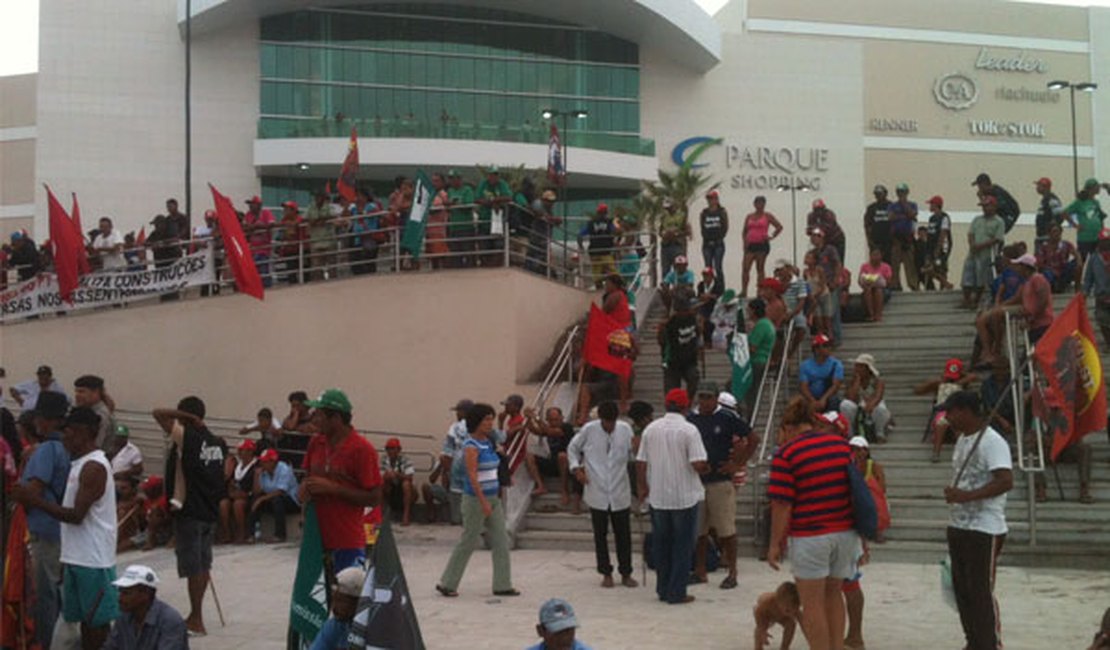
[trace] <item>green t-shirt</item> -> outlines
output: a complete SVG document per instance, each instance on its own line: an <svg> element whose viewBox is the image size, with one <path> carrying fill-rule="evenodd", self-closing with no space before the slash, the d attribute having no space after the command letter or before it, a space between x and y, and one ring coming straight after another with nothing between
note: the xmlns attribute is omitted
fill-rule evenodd
<svg viewBox="0 0 1110 650"><path fill-rule="evenodd" d="M669 230L673 231L677 233L672 240L667 243L681 242L685 240L685 225L686 221L684 215L679 212L671 213L665 212L660 219L660 232L663 233Z"/></svg>
<svg viewBox="0 0 1110 650"><path fill-rule="evenodd" d="M448 220L448 233L457 236L465 234L473 225L472 206L450 209ZM474 189L471 185L465 184L458 188L447 188L448 199L454 204L461 205L471 205L474 201Z"/></svg>
<svg viewBox="0 0 1110 650"><path fill-rule="evenodd" d="M1074 216L1078 224L1077 241L1087 243L1097 242L1106 214L1102 211L1097 199L1078 199L1069 205L1064 211L1069 215Z"/></svg>
<svg viewBox="0 0 1110 650"><path fill-rule="evenodd" d="M489 185L488 180L484 180L479 184L475 193L477 199L488 199L500 197L512 197L513 193L509 185L504 179L500 179L496 185ZM478 224L479 234L489 234L491 229L492 213L492 208L489 206L479 206L479 222Z"/></svg>
<svg viewBox="0 0 1110 650"><path fill-rule="evenodd" d="M1004 240L1005 232L1005 223L1001 217L995 216L989 218L984 215L974 217L970 227L973 244L981 244L993 239L1000 242ZM971 255L977 259L993 259L993 251L990 246L979 250Z"/></svg>
<svg viewBox="0 0 1110 650"><path fill-rule="evenodd" d="M751 349L751 363L767 365L773 349L776 337L774 325L768 318L764 317L757 322L754 326L748 337L749 345Z"/></svg>

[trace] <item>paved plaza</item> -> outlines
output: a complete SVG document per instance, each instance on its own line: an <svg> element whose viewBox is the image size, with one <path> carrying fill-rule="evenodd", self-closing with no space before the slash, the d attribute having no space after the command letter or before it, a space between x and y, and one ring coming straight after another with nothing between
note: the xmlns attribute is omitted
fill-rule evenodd
<svg viewBox="0 0 1110 650"><path fill-rule="evenodd" d="M479 647L494 650L519 650L538 641L534 631L538 607L547 597L558 596L572 601L582 625L579 638L597 650L617 648L751 648L752 608L756 596L789 577L753 560L741 560L739 589L719 591L720 573L710 575L710 584L691 588L698 601L686 606L666 606L655 599L652 573L648 573L648 587L601 589L591 553L563 551L521 551L512 553L514 585L524 593L520 598L496 598L490 595L491 565L488 551L475 552L456 599L440 598L433 589L460 529L418 525L396 531L404 566L426 644L430 649ZM191 641L194 649L283 649L297 550L293 544L274 546L219 546L213 574L228 625L221 627L211 597L206 600L205 616L210 636ZM1029 650L1086 648L1110 600L1110 573L1002 567L997 575L1006 650ZM941 601L937 566L878 563L865 568L866 609L864 631L869 650L920 648L961 648L963 641L956 613ZM159 596L184 612L186 608L185 584L175 578L171 549L121 554L120 566L139 561L153 566L164 577ZM636 555L636 578L640 580L640 557ZM800 636L792 647L806 648Z"/></svg>

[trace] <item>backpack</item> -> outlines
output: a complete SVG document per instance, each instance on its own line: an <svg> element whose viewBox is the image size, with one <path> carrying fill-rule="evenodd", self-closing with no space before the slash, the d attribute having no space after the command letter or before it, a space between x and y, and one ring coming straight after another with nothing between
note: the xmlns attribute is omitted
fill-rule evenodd
<svg viewBox="0 0 1110 650"><path fill-rule="evenodd" d="M997 215L1003 219L1005 226L1005 232L1009 233L1019 218L1021 211L1020 207L1016 200L1008 191L996 185L994 195L998 201L997 210Z"/></svg>

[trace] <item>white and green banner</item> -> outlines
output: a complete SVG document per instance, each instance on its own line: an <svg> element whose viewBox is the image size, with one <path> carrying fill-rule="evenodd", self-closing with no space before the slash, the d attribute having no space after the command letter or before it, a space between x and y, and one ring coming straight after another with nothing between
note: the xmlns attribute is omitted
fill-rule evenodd
<svg viewBox="0 0 1110 650"><path fill-rule="evenodd" d="M402 235L401 247L412 255L412 257L418 259L423 251L423 247L428 215L430 211L435 191L430 180L422 170L418 170L414 183L414 191L412 207Z"/></svg>

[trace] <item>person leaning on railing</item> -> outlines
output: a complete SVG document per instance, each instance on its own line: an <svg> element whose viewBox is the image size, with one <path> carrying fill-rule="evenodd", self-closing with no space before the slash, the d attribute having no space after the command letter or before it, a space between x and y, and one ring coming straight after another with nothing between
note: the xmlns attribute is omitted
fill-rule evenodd
<svg viewBox="0 0 1110 650"><path fill-rule="evenodd" d="M475 199L474 189L471 185L463 183L461 175L453 169L448 172L449 186L446 190L448 198L448 203L452 206L448 218L447 233L449 238L448 245L452 254L448 266L452 268L466 268L473 267L476 261L473 254L476 249L474 238L476 233L473 206Z"/></svg>

